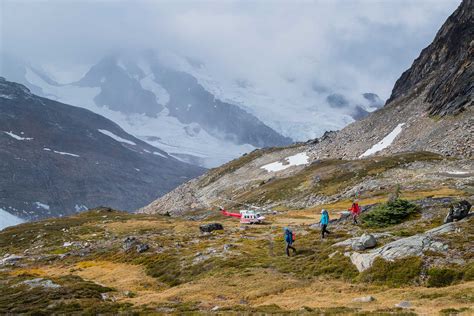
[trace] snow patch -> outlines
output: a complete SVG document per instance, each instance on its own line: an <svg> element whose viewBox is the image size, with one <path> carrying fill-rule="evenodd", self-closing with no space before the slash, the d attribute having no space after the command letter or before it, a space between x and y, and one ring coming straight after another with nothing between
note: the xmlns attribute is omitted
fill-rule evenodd
<svg viewBox="0 0 474 316"><path fill-rule="evenodd" d="M79 155L71 153L66 152L54 151L53 152L61 155L65 155L75 157L80 157Z"/></svg>
<svg viewBox="0 0 474 316"><path fill-rule="evenodd" d="M309 158L306 152L302 152L292 156L284 158L287 162L288 163L284 164L280 162L276 162L265 165L260 168L267 170L269 172L274 172L284 170L290 167L295 166L304 165L308 163Z"/></svg>
<svg viewBox="0 0 474 316"><path fill-rule="evenodd" d="M10 99L14 99L14 96L12 95L0 94L0 98Z"/></svg>
<svg viewBox="0 0 474 316"><path fill-rule="evenodd" d="M57 154L70 156L75 157L80 157L79 155L71 153L58 151L50 149L51 148L44 147L46 148L43 148L44 151L48 151L53 152Z"/></svg>
<svg viewBox="0 0 474 316"><path fill-rule="evenodd" d="M401 123L396 126L392 132L391 132L381 140L381 141L374 145L369 149L361 155L358 157L361 158L366 157L378 152L386 148L391 145L395 138L399 135L402 130L402 128L405 124L406 123Z"/></svg>
<svg viewBox="0 0 474 316"><path fill-rule="evenodd" d="M76 204L75 207L74 206L76 212L79 212L84 211L88 209L87 206L83 205L80 205Z"/></svg>
<svg viewBox="0 0 474 316"><path fill-rule="evenodd" d="M166 156L160 153L155 151L155 152L152 153L155 155L156 155L160 156L164 158L168 158Z"/></svg>
<svg viewBox="0 0 474 316"><path fill-rule="evenodd" d="M98 131L105 135L110 137L119 142L120 142L132 145L136 145L137 144L129 140L127 140L116 135L109 131L101 129L98 130Z"/></svg>
<svg viewBox="0 0 474 316"><path fill-rule="evenodd" d="M0 208L0 230L2 230L7 227L17 225L22 223L25 221L20 218L11 214L4 210L5 209Z"/></svg>
<svg viewBox="0 0 474 316"><path fill-rule="evenodd" d="M50 206L46 204L40 202L36 202L32 204L36 205L37 208L40 208L46 210L50 210Z"/></svg>
<svg viewBox="0 0 474 316"><path fill-rule="evenodd" d="M11 130L10 132L4 131L4 133L17 140L24 141L24 140L29 141L35 139L33 138L24 137L14 134ZM20 133L23 134L23 133L24 132Z"/></svg>

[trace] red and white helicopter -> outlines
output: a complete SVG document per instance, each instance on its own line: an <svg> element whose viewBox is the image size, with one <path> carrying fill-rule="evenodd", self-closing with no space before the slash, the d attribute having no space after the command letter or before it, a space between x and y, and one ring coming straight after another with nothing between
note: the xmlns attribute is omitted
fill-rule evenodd
<svg viewBox="0 0 474 316"><path fill-rule="evenodd" d="M267 210L263 208L243 203L238 203L230 200L222 199L233 203L243 205L249 207L253 209L248 209L239 210L239 213L233 213L226 210L221 206L219 207L222 215L227 216L235 217L240 219L240 223L245 224L260 224L264 222L266 218L261 214L265 213L272 212L271 210ZM259 211L253 210L258 208L264 211Z"/></svg>

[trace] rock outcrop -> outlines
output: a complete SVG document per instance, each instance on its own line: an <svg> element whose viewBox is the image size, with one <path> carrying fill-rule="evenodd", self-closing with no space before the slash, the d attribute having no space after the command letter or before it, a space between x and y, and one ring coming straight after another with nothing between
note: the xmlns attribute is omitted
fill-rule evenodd
<svg viewBox="0 0 474 316"><path fill-rule="evenodd" d="M381 247L364 253L355 252L349 255L352 262L359 271L363 271L371 267L376 258L380 257L388 261L392 261L398 259L410 256L421 256L425 251L429 250L437 252L441 252L447 250L447 245L437 240L434 237L454 231L457 226L453 223L448 223L427 231L424 233L397 240L389 243Z"/></svg>
<svg viewBox="0 0 474 316"><path fill-rule="evenodd" d="M222 230L224 229L222 225L223 224L217 223L212 223L210 224L206 224L202 225L199 227L201 232L206 232L208 233L217 230Z"/></svg>
<svg viewBox="0 0 474 316"><path fill-rule="evenodd" d="M468 216L470 210L472 205L471 205L468 201L464 200L462 201L457 203L451 206L449 211L443 223L447 223L452 222L455 220L460 220Z"/></svg>
<svg viewBox="0 0 474 316"><path fill-rule="evenodd" d="M474 36L474 0L464 0L457 10L452 14L438 32L433 42L422 51L409 70L405 71L396 83L388 102L404 95L414 89L423 89L422 85L426 84L426 80L431 80L425 100L429 105L428 110L431 115L452 115L460 113L473 104L474 86L474 69L473 65L474 55L474 45L472 40Z"/></svg>

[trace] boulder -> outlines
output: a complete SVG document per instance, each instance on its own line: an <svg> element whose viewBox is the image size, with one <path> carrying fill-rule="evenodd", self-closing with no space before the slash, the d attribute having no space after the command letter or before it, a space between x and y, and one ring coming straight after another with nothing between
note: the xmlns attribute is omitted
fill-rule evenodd
<svg viewBox="0 0 474 316"><path fill-rule="evenodd" d="M205 232L211 232L215 230L222 230L224 229L222 225L223 224L217 223L212 223L210 224L205 224L200 226L200 231L204 233Z"/></svg>
<svg viewBox="0 0 474 316"><path fill-rule="evenodd" d="M3 265L14 265L19 261L25 257L18 255L13 255L6 254L4 258L0 259L0 266Z"/></svg>
<svg viewBox="0 0 474 316"><path fill-rule="evenodd" d="M134 237L129 237L131 236L127 237L123 240L123 244L122 247L124 251L128 251L129 250L135 246L139 243L137 239Z"/></svg>
<svg viewBox="0 0 474 316"><path fill-rule="evenodd" d="M366 303L370 302L375 301L375 298L372 296L366 296L362 297L355 298L351 301L354 302Z"/></svg>
<svg viewBox="0 0 474 316"><path fill-rule="evenodd" d="M339 247L351 247L353 244L354 243L360 240L362 236L358 237L355 237L336 243L332 246ZM386 232L382 233L374 233L369 235L373 236L376 240L379 238L387 237L391 237L392 235L389 233L384 233ZM372 246L373 247L376 245Z"/></svg>
<svg viewBox="0 0 474 316"><path fill-rule="evenodd" d="M48 279L38 278L34 278L36 279L26 280L20 283L23 284L27 285L32 288L40 287L47 288L60 288L61 286L55 283Z"/></svg>
<svg viewBox="0 0 474 316"><path fill-rule="evenodd" d="M138 244L137 246L136 244L136 249L137 253L142 253L148 250L149 250L149 245L147 244Z"/></svg>
<svg viewBox="0 0 474 316"><path fill-rule="evenodd" d="M472 205L468 202L468 201L464 200L462 201L451 205L450 209L443 223L447 223L452 222L455 220L460 220L466 217L467 217Z"/></svg>
<svg viewBox="0 0 474 316"><path fill-rule="evenodd" d="M401 302L395 305L395 307L406 309L410 308L412 306L410 302L408 301L401 301Z"/></svg>
<svg viewBox="0 0 474 316"><path fill-rule="evenodd" d="M374 248L375 247L377 243L376 238L371 234L367 234L365 233L351 244L353 249L358 251L363 250L370 248Z"/></svg>

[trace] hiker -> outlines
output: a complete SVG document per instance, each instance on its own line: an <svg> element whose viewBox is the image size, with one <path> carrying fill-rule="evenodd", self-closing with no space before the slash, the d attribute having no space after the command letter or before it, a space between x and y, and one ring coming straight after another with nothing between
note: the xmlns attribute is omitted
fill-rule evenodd
<svg viewBox="0 0 474 316"><path fill-rule="evenodd" d="M289 228L285 227L284 232L284 237L286 244L286 253L289 258L290 255L289 250L292 249L294 254L296 254L296 250L292 245L295 240L295 238L294 234Z"/></svg>
<svg viewBox="0 0 474 316"><path fill-rule="evenodd" d="M353 221L354 224L358 224L357 219L359 216L361 212L361 208L359 206L357 202L353 202L351 208L349 210L351 213Z"/></svg>
<svg viewBox="0 0 474 316"><path fill-rule="evenodd" d="M321 214L320 227L321 225L321 232L322 238L325 238L325 234L330 234L330 233L327 229L327 228L329 221L329 216L328 212L324 209L322 209Z"/></svg>

